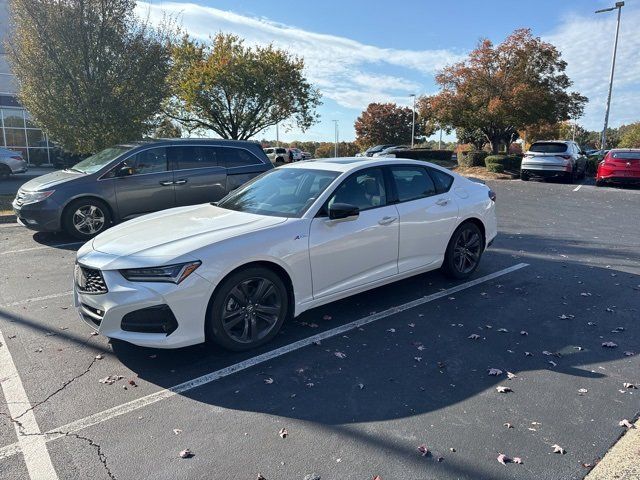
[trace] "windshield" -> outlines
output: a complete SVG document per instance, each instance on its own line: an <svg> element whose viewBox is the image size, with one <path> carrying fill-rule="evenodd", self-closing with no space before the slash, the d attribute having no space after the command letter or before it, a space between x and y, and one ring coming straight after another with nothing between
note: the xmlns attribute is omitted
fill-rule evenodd
<svg viewBox="0 0 640 480"><path fill-rule="evenodd" d="M89 157L73 166L71 170L89 174L97 172L99 170L116 158L125 152L131 149L131 147L117 146L105 149Z"/></svg>
<svg viewBox="0 0 640 480"><path fill-rule="evenodd" d="M531 146L529 150L530 152L545 153L563 153L567 151L567 144L562 143L542 142L536 142Z"/></svg>
<svg viewBox="0 0 640 480"><path fill-rule="evenodd" d="M232 210L263 215L299 218L340 174L339 172L320 170L288 168L282 168L269 171L251 182L232 192L218 203L219 207Z"/></svg>

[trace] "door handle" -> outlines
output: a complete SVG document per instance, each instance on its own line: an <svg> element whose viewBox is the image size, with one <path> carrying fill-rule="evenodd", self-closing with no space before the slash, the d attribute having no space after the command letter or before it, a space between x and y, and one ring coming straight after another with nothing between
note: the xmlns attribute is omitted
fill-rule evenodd
<svg viewBox="0 0 640 480"><path fill-rule="evenodd" d="M185 179L181 179L179 180L178 180L174 182L172 182L176 185L181 185L187 183L187 180Z"/></svg>
<svg viewBox="0 0 640 480"><path fill-rule="evenodd" d="M397 220L397 217L393 217L387 216L379 220L378 223L381 225L388 225L392 223L396 220Z"/></svg>
<svg viewBox="0 0 640 480"><path fill-rule="evenodd" d="M440 200L436 201L436 204L440 206L445 206L449 204L450 200L448 199L438 199Z"/></svg>
<svg viewBox="0 0 640 480"><path fill-rule="evenodd" d="M159 181L160 185L164 186L168 186L173 185L174 182L170 181Z"/></svg>

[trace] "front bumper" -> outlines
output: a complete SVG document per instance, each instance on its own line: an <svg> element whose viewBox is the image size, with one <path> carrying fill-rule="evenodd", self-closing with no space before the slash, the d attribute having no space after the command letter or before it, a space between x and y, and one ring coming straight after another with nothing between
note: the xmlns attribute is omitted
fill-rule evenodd
<svg viewBox="0 0 640 480"><path fill-rule="evenodd" d="M208 303L213 290L213 285L195 272L178 285L172 283L148 282L129 282L116 270L103 270L102 274L108 289L108 293L98 294L81 293L74 281L74 304L81 319L95 331L110 338L118 339L140 346L156 348L177 348L205 342L205 321ZM169 325L165 332L158 332L157 325ZM176 324L171 325L171 316Z"/></svg>
<svg viewBox="0 0 640 480"><path fill-rule="evenodd" d="M61 207L47 198L45 201L23 205L18 205L14 199L12 204L13 210L17 218L18 223L30 229L38 231L56 232L61 230Z"/></svg>

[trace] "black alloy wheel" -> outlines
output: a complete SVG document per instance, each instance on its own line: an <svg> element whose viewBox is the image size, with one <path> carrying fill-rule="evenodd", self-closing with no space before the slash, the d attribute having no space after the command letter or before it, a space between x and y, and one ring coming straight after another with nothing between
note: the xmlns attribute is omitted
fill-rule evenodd
<svg viewBox="0 0 640 480"><path fill-rule="evenodd" d="M444 272L449 276L459 279L463 279L469 277L478 267L484 248L484 239L482 233L477 225L471 222L465 222L453 234L446 251L443 267Z"/></svg>

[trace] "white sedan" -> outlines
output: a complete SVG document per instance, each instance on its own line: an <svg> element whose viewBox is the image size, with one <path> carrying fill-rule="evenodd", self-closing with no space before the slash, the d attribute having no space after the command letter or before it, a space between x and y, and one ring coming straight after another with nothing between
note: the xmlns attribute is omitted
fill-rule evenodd
<svg viewBox="0 0 640 480"><path fill-rule="evenodd" d="M228 349L243 350L261 345L274 337L286 319L323 304L417 274L440 268L455 278L466 278L476 270L482 254L496 236L495 195L488 187L431 164L418 161L398 159L342 158L302 162L271 170L234 191L217 204L208 204L170 209L130 220L101 234L78 250L74 286L74 300L80 316L93 328L105 336L148 347L176 348L211 340Z"/></svg>

